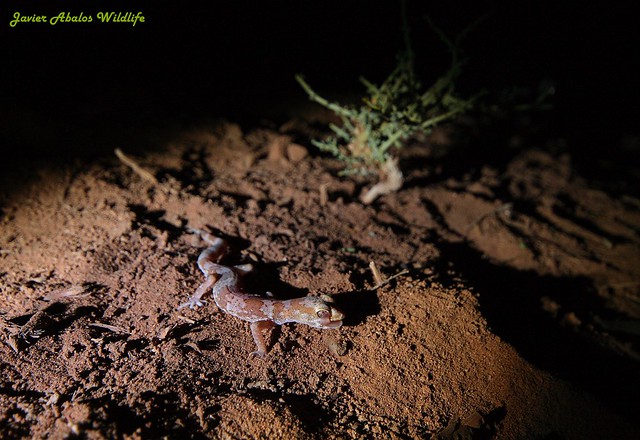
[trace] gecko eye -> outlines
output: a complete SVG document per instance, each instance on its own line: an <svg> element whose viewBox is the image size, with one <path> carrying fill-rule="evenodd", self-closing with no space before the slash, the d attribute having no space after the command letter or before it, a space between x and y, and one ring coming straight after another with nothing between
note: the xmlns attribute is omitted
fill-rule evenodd
<svg viewBox="0 0 640 440"><path fill-rule="evenodd" d="M322 319L325 319L330 318L331 314L332 313L328 310L320 310L317 312L317 316Z"/></svg>

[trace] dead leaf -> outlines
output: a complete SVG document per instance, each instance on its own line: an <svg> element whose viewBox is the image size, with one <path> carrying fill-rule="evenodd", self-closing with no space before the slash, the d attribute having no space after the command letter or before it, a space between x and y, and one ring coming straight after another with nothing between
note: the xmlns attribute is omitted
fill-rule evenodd
<svg viewBox="0 0 640 440"><path fill-rule="evenodd" d="M44 301L48 301L52 302L64 298L73 297L77 297L83 294L85 291L84 287L80 286L73 286L69 288L59 289L54 291L46 295L42 298ZM82 296L88 296L88 294Z"/></svg>
<svg viewBox="0 0 640 440"><path fill-rule="evenodd" d="M174 325L170 325L162 327L160 329L157 333L157 338L161 340L164 340L168 335L175 327L175 323Z"/></svg>
<svg viewBox="0 0 640 440"><path fill-rule="evenodd" d="M196 343L192 341L188 341L190 342L185 343L185 346L192 348L195 351L200 354L202 354L202 352Z"/></svg>

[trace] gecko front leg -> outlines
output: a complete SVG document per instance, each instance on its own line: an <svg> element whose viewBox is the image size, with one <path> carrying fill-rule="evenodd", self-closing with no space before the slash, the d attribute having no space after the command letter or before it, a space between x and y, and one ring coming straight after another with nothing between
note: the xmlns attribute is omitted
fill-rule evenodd
<svg viewBox="0 0 640 440"><path fill-rule="evenodd" d="M217 275L213 274L207 276L205 280L198 288L194 294L184 303L178 306L178 310L188 306L191 309L196 309L197 307L201 307L207 302L201 297L210 291L219 278Z"/></svg>
<svg viewBox="0 0 640 440"><path fill-rule="evenodd" d="M252 335L255 343L258 349L250 354L261 358L265 357L267 351L267 347L264 338L264 334L263 332L275 326L275 324L273 321L266 320L260 321L251 322L250 326Z"/></svg>

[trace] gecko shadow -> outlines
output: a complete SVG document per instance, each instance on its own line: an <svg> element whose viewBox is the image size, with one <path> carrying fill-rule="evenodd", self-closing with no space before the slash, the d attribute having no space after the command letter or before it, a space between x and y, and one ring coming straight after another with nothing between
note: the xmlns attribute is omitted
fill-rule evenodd
<svg viewBox="0 0 640 440"><path fill-rule="evenodd" d="M285 266L287 262L250 262L253 266L253 270L242 278L242 282L247 292L265 296L267 292L273 294L275 299L280 299L284 300L302 297L308 295L308 289L296 287L281 280L279 274L279 268ZM232 256L228 261L239 261ZM239 262L231 264L241 264Z"/></svg>
<svg viewBox="0 0 640 440"><path fill-rule="evenodd" d="M333 296L334 301L337 308L342 311L345 315L343 322L345 326L354 326L364 322L366 317L376 315L380 313L381 309L378 297L375 290L357 290Z"/></svg>

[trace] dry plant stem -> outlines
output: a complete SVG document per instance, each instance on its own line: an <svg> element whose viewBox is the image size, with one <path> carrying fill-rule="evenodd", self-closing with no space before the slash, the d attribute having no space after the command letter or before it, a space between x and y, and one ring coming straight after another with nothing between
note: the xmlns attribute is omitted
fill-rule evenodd
<svg viewBox="0 0 640 440"><path fill-rule="evenodd" d="M403 269L403 270L388 278L380 283L376 284L373 288L373 290L375 290L384 286L390 282L391 281L403 275L408 273L408 269Z"/></svg>
<svg viewBox="0 0 640 440"><path fill-rule="evenodd" d="M114 152L118 159L128 166L137 174L142 178L154 184L158 184L158 180L148 171L143 168L139 165L132 159L126 156L119 148L115 148Z"/></svg>
<svg viewBox="0 0 640 440"><path fill-rule="evenodd" d="M384 164L381 173L382 177L380 181L368 190L362 194L360 198L361 202L368 205L374 202L379 196L397 191L402 187L404 179L403 175L398 166L398 160L395 158L389 158Z"/></svg>
<svg viewBox="0 0 640 440"><path fill-rule="evenodd" d="M88 325L92 327L100 328L104 329L120 334L129 334L131 333L122 327L96 322L94 323L89 323Z"/></svg>
<svg viewBox="0 0 640 440"><path fill-rule="evenodd" d="M377 286L381 285L384 281L382 275L377 267L376 263L372 260L369 264L370 269L372 273L374 280Z"/></svg>
<svg viewBox="0 0 640 440"><path fill-rule="evenodd" d="M189 324L195 324L198 322L194 320L179 314L176 315L176 316Z"/></svg>
<svg viewBox="0 0 640 440"><path fill-rule="evenodd" d="M327 205L328 201L328 194L327 190L328 184L324 183L319 186L320 201L320 205L323 206L323 207Z"/></svg>

